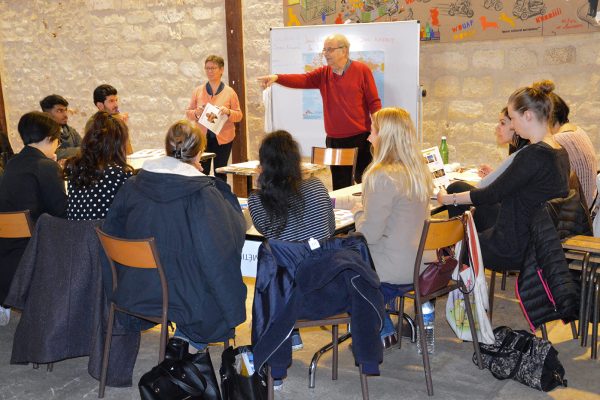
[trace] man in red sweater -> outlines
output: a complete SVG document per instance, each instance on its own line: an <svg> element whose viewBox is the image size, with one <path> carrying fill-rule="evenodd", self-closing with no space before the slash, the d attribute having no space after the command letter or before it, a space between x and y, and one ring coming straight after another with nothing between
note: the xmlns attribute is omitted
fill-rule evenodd
<svg viewBox="0 0 600 400"><path fill-rule="evenodd" d="M276 82L289 88L319 89L323 100L324 123L326 134L326 146L332 148L358 148L357 164L354 178L359 184L362 180L362 174L364 170L371 161L370 143L366 140L370 134L371 124L371 115L381 108L381 103L372 73L366 64L349 59L349 42L346 37L340 34L334 34L327 37L324 42L323 54L327 62L327 66L323 66L305 74L283 74L262 76L258 78L264 88ZM331 166L332 184L334 190L352 185L352 167Z"/></svg>

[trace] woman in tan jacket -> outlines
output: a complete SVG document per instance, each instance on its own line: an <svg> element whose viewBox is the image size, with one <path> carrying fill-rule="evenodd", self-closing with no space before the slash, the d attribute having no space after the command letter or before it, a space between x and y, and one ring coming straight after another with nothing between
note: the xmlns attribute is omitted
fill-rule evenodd
<svg viewBox="0 0 600 400"><path fill-rule="evenodd" d="M413 268L424 220L429 216L428 205L433 186L432 179L418 147L414 125L408 112L400 108L384 108L373 115L372 130L369 140L373 146L373 161L366 169L363 179L363 204L355 206L354 215L357 231L363 233L367 240L376 269L381 281L396 284L412 283L413 275ZM392 323L388 316L381 334L386 347L391 346L396 340Z"/></svg>

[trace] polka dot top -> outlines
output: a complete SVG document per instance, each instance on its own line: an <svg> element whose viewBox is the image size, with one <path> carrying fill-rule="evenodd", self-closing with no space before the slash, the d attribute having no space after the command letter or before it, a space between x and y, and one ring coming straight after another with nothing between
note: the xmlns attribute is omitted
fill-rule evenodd
<svg viewBox="0 0 600 400"><path fill-rule="evenodd" d="M122 168L117 166L110 166L105 170L105 174L100 181L96 185L84 188L74 187L68 180L67 190L68 194L67 215L67 219L72 220L87 220L104 219L116 193L123 184L133 174L124 172Z"/></svg>

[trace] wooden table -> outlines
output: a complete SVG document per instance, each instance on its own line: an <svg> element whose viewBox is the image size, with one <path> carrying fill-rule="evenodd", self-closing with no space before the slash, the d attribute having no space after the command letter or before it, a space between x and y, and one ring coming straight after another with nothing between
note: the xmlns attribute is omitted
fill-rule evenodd
<svg viewBox="0 0 600 400"><path fill-rule="evenodd" d="M245 162L227 165L216 169L216 173L231 174L235 177L245 177L246 181L246 193L235 193L240 197L248 197L252 190L253 186L252 182L254 177L259 175L258 169L259 163L258 159ZM304 162L301 164L302 172L311 174L322 170L327 167L323 165Z"/></svg>

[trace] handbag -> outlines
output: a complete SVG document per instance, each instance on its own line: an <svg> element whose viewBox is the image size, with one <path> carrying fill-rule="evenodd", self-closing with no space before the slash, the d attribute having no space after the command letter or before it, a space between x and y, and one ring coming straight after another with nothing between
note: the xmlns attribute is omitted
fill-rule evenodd
<svg viewBox="0 0 600 400"><path fill-rule="evenodd" d="M181 400L185 399L196 400L221 400L221 396L208 349L204 351L193 354L188 353L189 346L188 342L180 338L171 338L167 345L164 360L150 371L142 376L138 384L141 400Z"/></svg>
<svg viewBox="0 0 600 400"><path fill-rule="evenodd" d="M252 354L252 346L242 346L235 348L230 346L222 352L222 364L220 369L221 381L221 387L223 396L223 400L267 400L267 386L266 379L256 371L251 376L244 376L238 369L236 365L236 357L244 353Z"/></svg>
<svg viewBox="0 0 600 400"><path fill-rule="evenodd" d="M482 359L484 366L489 369L494 377L501 380L512 379L538 390L547 392L558 386L567 387L567 381L564 377L565 371L561 363L558 359L558 352L549 341L539 338L528 332L521 330L514 330L505 326L494 328L495 343L491 345L480 345ZM475 353L472 362L477 363Z"/></svg>
<svg viewBox="0 0 600 400"><path fill-rule="evenodd" d="M427 268L419 275L419 285L422 296L430 294L445 287L451 279L453 272L457 265L457 261L451 248L447 247L442 249L437 249L437 255L438 261L427 263Z"/></svg>

